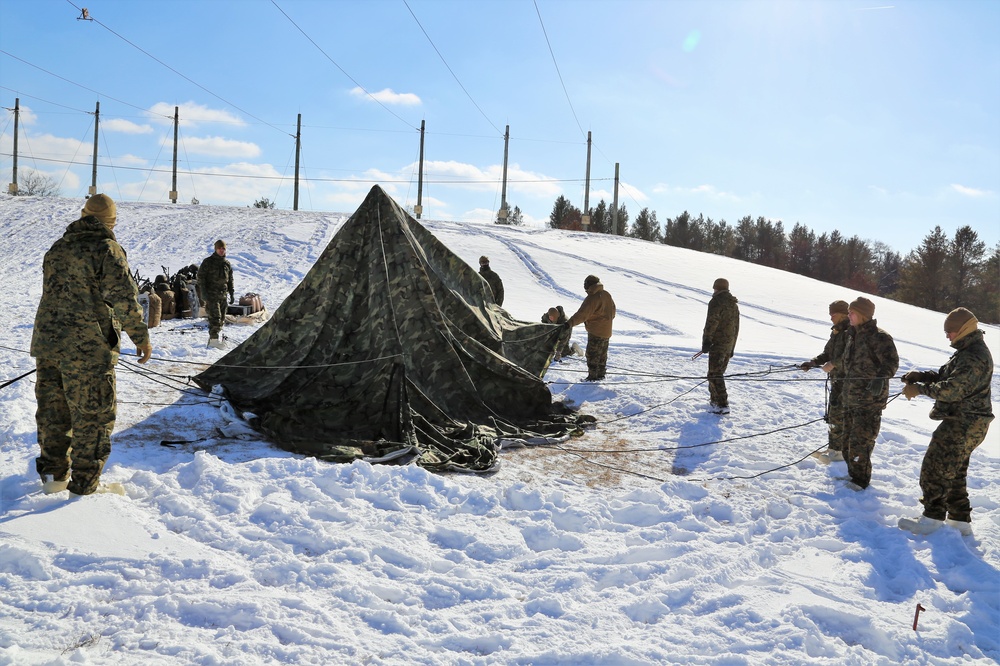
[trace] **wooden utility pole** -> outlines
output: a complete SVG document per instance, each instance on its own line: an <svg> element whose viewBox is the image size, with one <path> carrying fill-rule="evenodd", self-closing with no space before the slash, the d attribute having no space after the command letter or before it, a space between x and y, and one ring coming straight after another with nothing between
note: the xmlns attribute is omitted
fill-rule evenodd
<svg viewBox="0 0 1000 666"><path fill-rule="evenodd" d="M590 223L589 206L590 173L591 169L591 132L588 130L587 139L587 149L586 172L584 200L584 208L582 212L581 222L584 231L588 231Z"/></svg>
<svg viewBox="0 0 1000 666"><path fill-rule="evenodd" d="M508 161L509 137L509 125L506 125L504 139L504 151L503 164L502 181L501 204L498 213L498 222L506 225L508 216L508 209L506 197L507 183Z"/></svg>
<svg viewBox="0 0 1000 666"><path fill-rule="evenodd" d="M14 117L13 152L13 158L12 181L9 185L8 192L12 195L17 195L18 188L17 177L18 142L19 112L19 98L15 98Z"/></svg>
<svg viewBox="0 0 1000 666"><path fill-rule="evenodd" d="M169 197L172 203L176 204L178 196L177 187L177 166L178 146L179 106L175 106L174 125L172 172L172 186Z"/></svg>
<svg viewBox="0 0 1000 666"><path fill-rule="evenodd" d="M623 233L619 233L618 226L619 211L618 206L619 176L619 163L615 162L614 188L613 193L612 216L612 234L617 235L624 235Z"/></svg>
<svg viewBox="0 0 1000 666"><path fill-rule="evenodd" d="M92 182L89 191L89 197L97 193L97 171L98 149L99 127L99 121L100 107L99 100L96 104L95 117L95 127L93 152L92 175Z"/></svg>
<svg viewBox="0 0 1000 666"><path fill-rule="evenodd" d="M418 175L418 183L417 202L414 208L414 217L419 220L422 214L422 198L423 176L424 150L425 124L425 120L422 120L420 130L419 156Z"/></svg>
<svg viewBox="0 0 1000 666"><path fill-rule="evenodd" d="M301 114L298 114L297 118L296 141L295 164L294 181L293 210L298 211L299 191L299 177L300 159L301 137Z"/></svg>

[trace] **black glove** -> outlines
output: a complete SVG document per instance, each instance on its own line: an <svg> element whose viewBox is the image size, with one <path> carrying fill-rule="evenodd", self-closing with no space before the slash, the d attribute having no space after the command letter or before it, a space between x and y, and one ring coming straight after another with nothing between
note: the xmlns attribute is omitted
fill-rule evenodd
<svg viewBox="0 0 1000 666"><path fill-rule="evenodd" d="M568 321L562 324L562 327L565 329L571 329L572 327Z"/></svg>
<svg viewBox="0 0 1000 666"><path fill-rule="evenodd" d="M868 383L867 390L873 397L879 397L885 388L886 386L886 380L883 378L877 378L872 380Z"/></svg>
<svg viewBox="0 0 1000 666"><path fill-rule="evenodd" d="M231 292L229 295L229 304L233 304L234 302L234 296Z"/></svg>
<svg viewBox="0 0 1000 666"><path fill-rule="evenodd" d="M815 367L817 367L810 361L806 361L799 365L799 369L803 371L807 371Z"/></svg>
<svg viewBox="0 0 1000 666"><path fill-rule="evenodd" d="M925 373L920 371L909 371L902 376L901 379L904 383L911 384L925 381Z"/></svg>

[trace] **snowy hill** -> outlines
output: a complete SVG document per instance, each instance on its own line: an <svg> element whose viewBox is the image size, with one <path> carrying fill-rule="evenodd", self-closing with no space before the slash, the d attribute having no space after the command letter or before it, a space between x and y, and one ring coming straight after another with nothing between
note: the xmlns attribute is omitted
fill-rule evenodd
<svg viewBox="0 0 1000 666"><path fill-rule="evenodd" d="M553 395L598 418L598 427L561 446L504 450L501 470L491 475L435 475L415 467L327 464L281 451L225 415L186 379L225 352L206 348L205 321L169 320L151 332L155 359L141 367L124 354L118 369L119 414L104 480L125 483L128 496L96 495L73 500L43 495L32 465L37 452L31 375L0 390L0 664L606 664L997 663L1000 655L1000 425L973 455L969 477L974 537L946 528L924 539L898 530L899 516L920 514L917 474L931 432L930 399L890 401L875 451L872 487L860 494L845 488L845 464L821 465L809 453L825 446L824 376L788 369L820 352L828 336L827 303L858 296L843 288L735 260L635 240L578 233L424 221L425 226L471 265L485 253L506 284L506 308L517 318L536 322L551 304L576 311L586 274L598 274L619 305L605 383L583 384L584 361L570 357L547 372ZM218 207L120 203L117 233L133 268L146 277L203 260L216 238L226 238L240 293L254 291L272 311L305 274L348 215ZM0 198L0 384L34 369L27 351L40 292L42 255L83 206L77 199ZM727 276L742 311L740 340L728 373L732 414L723 418L707 412L706 359L689 360L698 351L712 280ZM950 355L940 314L874 297L879 325L894 336L904 370L938 368ZM253 333L254 326L231 326L224 331L234 345ZM1000 359L999 327L983 326L995 358ZM994 412L1000 395L1000 372L993 380ZM916 604L925 608L914 631Z"/></svg>

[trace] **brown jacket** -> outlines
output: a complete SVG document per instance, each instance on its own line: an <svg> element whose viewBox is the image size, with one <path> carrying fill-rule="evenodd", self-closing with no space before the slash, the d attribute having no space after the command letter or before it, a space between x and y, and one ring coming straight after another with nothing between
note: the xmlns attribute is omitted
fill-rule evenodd
<svg viewBox="0 0 1000 666"><path fill-rule="evenodd" d="M616 314L616 306L610 294L604 290L604 285L599 282L587 289L588 295L578 310L568 321L571 327L583 323L588 333L597 337L608 338L612 337L612 321Z"/></svg>

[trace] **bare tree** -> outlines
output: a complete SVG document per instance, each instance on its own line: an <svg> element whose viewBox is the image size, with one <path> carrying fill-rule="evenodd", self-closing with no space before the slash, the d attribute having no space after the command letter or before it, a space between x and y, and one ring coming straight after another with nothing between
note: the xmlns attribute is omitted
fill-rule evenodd
<svg viewBox="0 0 1000 666"><path fill-rule="evenodd" d="M51 177L34 170L27 169L23 173L18 184L17 196L31 196L48 197L58 195L59 191L58 183Z"/></svg>

